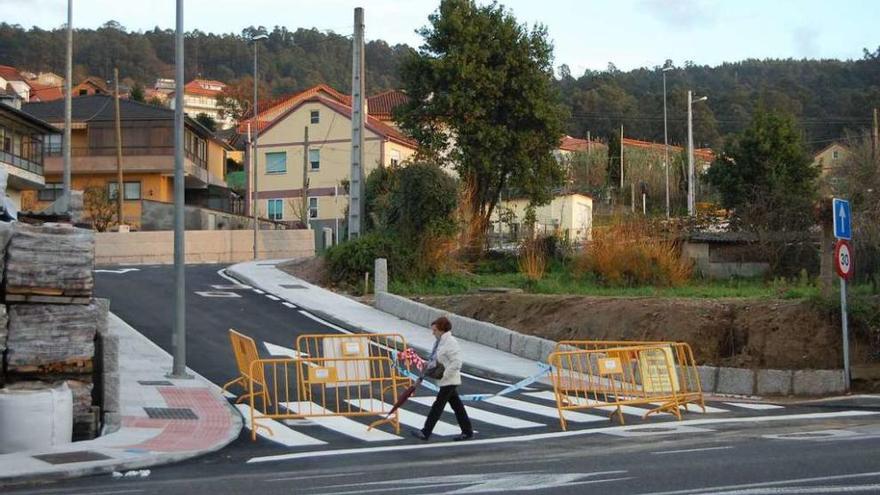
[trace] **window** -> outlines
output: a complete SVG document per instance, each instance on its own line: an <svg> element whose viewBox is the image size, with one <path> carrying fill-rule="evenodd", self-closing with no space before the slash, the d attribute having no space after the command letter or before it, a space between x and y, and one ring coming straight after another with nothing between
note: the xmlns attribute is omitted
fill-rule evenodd
<svg viewBox="0 0 880 495"><path fill-rule="evenodd" d="M309 218L314 219L318 218L318 197L308 197L309 207Z"/></svg>
<svg viewBox="0 0 880 495"><path fill-rule="evenodd" d="M141 183L138 181L127 182L127 181L123 183L124 191L124 200L137 200L141 199ZM115 201L117 197L118 182L108 182L108 196L110 200Z"/></svg>
<svg viewBox="0 0 880 495"><path fill-rule="evenodd" d="M82 96L88 95L88 90L86 89L80 89L79 91L79 95Z"/></svg>
<svg viewBox="0 0 880 495"><path fill-rule="evenodd" d="M265 154L266 162L266 174L275 174L286 173L286 152L273 152Z"/></svg>
<svg viewBox="0 0 880 495"><path fill-rule="evenodd" d="M310 149L309 154L310 170L315 171L319 170L320 166L320 149Z"/></svg>
<svg viewBox="0 0 880 495"><path fill-rule="evenodd" d="M268 202L268 218L271 220L282 220L283 216L283 203L281 199L269 199Z"/></svg>
<svg viewBox="0 0 880 495"><path fill-rule="evenodd" d="M318 110L312 110L310 113L310 120L311 124L318 124L320 121L320 115Z"/></svg>
<svg viewBox="0 0 880 495"><path fill-rule="evenodd" d="M400 152L397 150L392 150L390 153L390 165L393 167L399 165L400 159Z"/></svg>
<svg viewBox="0 0 880 495"><path fill-rule="evenodd" d="M43 139L44 154L52 156L59 155L62 150L62 134L46 134Z"/></svg>
<svg viewBox="0 0 880 495"><path fill-rule="evenodd" d="M63 183L46 183L43 189L39 190L38 197L39 201L54 201L61 197L63 193Z"/></svg>
<svg viewBox="0 0 880 495"><path fill-rule="evenodd" d="M839 150L833 150L832 153L832 160L838 160L839 158Z"/></svg>

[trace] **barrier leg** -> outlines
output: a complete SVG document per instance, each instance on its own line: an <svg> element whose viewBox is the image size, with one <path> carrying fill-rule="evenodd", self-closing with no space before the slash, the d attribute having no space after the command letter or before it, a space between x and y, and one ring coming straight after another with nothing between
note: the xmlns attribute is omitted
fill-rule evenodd
<svg viewBox="0 0 880 495"><path fill-rule="evenodd" d="M242 387L247 388L241 383L245 381L245 380L243 376L241 376L227 383L222 387L222 391L227 392L229 388L230 387L237 384Z"/></svg>

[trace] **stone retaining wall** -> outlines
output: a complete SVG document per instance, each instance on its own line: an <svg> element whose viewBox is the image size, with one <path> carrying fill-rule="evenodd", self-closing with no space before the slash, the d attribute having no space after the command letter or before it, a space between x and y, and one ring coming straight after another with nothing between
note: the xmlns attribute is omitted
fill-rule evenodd
<svg viewBox="0 0 880 495"><path fill-rule="evenodd" d="M698 366L703 391L709 393L738 395L779 396L817 396L843 393L845 389L844 370L756 370L724 367ZM486 345L524 358L546 363L549 355L555 348L557 342L537 337L523 334L492 324L457 315L399 296L385 292L376 292L375 307L380 310L421 326L427 327L434 319L445 315L450 319L456 337Z"/></svg>

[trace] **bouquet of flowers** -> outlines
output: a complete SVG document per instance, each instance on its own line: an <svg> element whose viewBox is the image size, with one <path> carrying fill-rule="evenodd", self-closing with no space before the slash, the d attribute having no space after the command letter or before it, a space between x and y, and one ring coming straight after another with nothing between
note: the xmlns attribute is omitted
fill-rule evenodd
<svg viewBox="0 0 880 495"><path fill-rule="evenodd" d="M402 362L407 369L415 368L420 371L422 371L426 363L426 361L420 357L414 349L410 348L406 348L405 350L398 355L398 360Z"/></svg>

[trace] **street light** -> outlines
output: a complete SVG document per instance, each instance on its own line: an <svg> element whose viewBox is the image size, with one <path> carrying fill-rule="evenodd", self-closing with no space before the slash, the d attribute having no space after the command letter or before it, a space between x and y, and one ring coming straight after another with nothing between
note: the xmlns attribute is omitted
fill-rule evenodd
<svg viewBox="0 0 880 495"><path fill-rule="evenodd" d="M709 98L705 96L693 100L693 93L690 89L688 92L688 212L689 216L695 216L695 179L694 156L693 132L692 111L692 104L698 102L705 101Z"/></svg>
<svg viewBox="0 0 880 495"><path fill-rule="evenodd" d="M668 66L661 69L663 78L663 100L664 122L664 154L665 176L665 188L666 210L666 216L668 220L670 217L670 205L669 182L669 168L668 147L667 106L666 83L666 72L670 71L674 67Z"/></svg>
<svg viewBox="0 0 880 495"><path fill-rule="evenodd" d="M257 145L259 132L258 109L258 86L257 63L257 55L258 41L268 39L268 36L264 34L257 34L251 38L254 48L254 55L253 78L254 90L253 107L254 134L252 146L253 152L252 168L253 184L252 211L254 225L253 226L253 256L255 261L257 258L258 248L257 239L259 226L258 219L258 197L257 193L258 189L257 179L258 175L257 169L258 153Z"/></svg>

